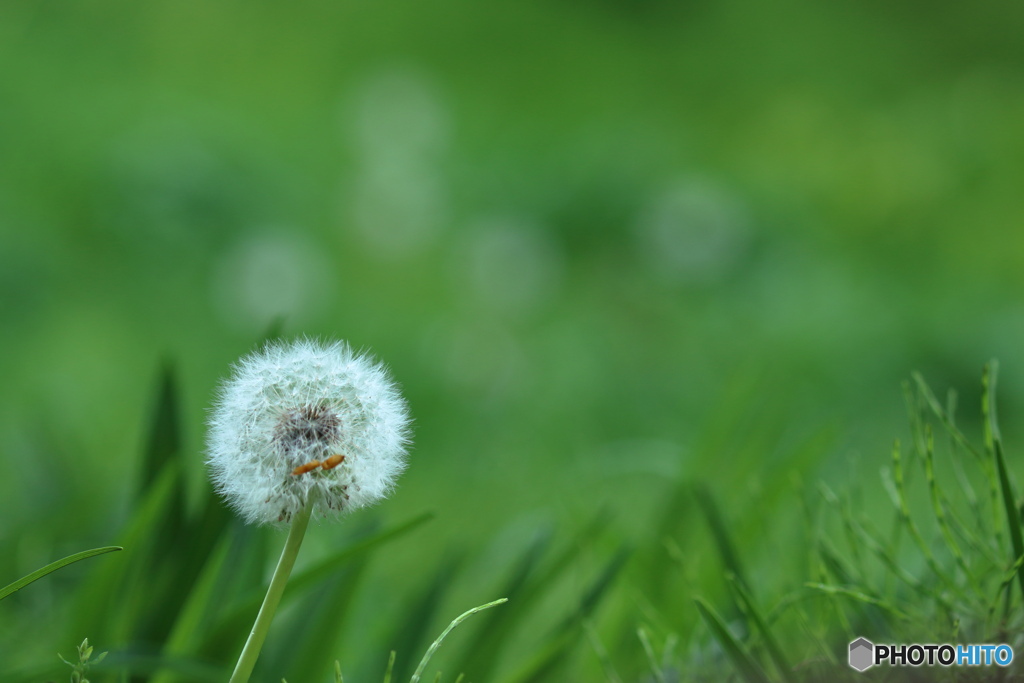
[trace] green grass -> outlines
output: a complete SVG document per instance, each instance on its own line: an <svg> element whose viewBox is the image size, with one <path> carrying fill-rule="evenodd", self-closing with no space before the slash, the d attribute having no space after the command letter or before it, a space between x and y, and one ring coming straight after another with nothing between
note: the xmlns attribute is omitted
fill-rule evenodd
<svg viewBox="0 0 1024 683"><path fill-rule="evenodd" d="M65 655L85 639L110 656L86 675L94 682L150 679L223 682L256 612L283 536L245 527L211 494L202 464L207 410L218 379L267 329L345 339L387 361L409 400L416 432L410 465L394 498L332 527L312 525L256 674L264 681L327 682L338 660L349 683L382 680L408 681L433 638L469 606L510 598L453 631L420 679L470 682L724 680L755 668L773 680L841 677L850 638L1017 638L1022 583L1016 513L1024 358L1020 351L1024 232L1020 230L1024 112L1024 4L889 1L850 4L581 0L405 3L304 0L286 6L201 0L65 2L58 13L33 0L0 2L0 64L0 124L0 585L87 548L124 547L53 572L0 601L0 680L66 680ZM990 356L1002 358L1000 434L990 372L977 409L977 371Z"/></svg>
<svg viewBox="0 0 1024 683"><path fill-rule="evenodd" d="M609 547L604 515L568 538L539 535L507 570L491 577L489 591L507 596L507 603L459 630L436 670L427 670L442 641L457 624L476 612L506 602L506 597L460 615L429 648L413 672L411 655L423 646L449 597L462 581L479 582L458 568L473 558L427 561L437 566L434 578L405 590L407 608L368 623L376 649L348 662L343 642L374 609L372 596L362 597L375 557L419 532L430 518L428 513L388 527L366 529L344 546L298 569L282 600L282 615L271 631L254 680L326 681L339 669L352 671L347 680L557 681L579 667L595 667L609 683L653 677L657 682L737 679L749 683L859 679L845 664L846 644L860 635L876 642L1015 642L1024 627L1020 502L1005 461L997 420L995 362L985 368L982 439L977 445L958 428L954 397L941 404L919 375L906 387L911 426L910 448L894 447L878 482L850 481L837 488L797 482L767 507L765 495L755 496L753 508L767 523L786 522L789 495L800 497L808 514L791 522L802 529L789 545L759 556L758 543L745 529L753 520L720 508L706 483L679 488L647 546ZM177 443L178 411L173 372L166 372L157 384L158 407L144 460L160 471L141 485L136 510L117 539L123 548L66 587L63 643L83 632L110 656L91 663L90 680L225 681L265 591L262 568L281 540L226 516L213 497L183 516L180 452L153 446L162 439ZM1005 671L876 669L872 680L1013 680ZM42 658L29 665L5 668L3 681L33 681L60 675L60 661ZM77 560L117 548L101 548L71 556L15 583L5 594L33 590L28 582ZM800 560L780 576L778 552ZM869 505L856 504L853 494L874 489ZM703 539L691 529L702 518L708 531ZM203 553L184 552L185 544L202 544Z"/></svg>
<svg viewBox="0 0 1024 683"><path fill-rule="evenodd" d="M893 519L888 529L879 530L885 507L858 511L825 486L817 514L835 518L814 531L808 559L811 571L801 589L781 595L763 617L740 579L731 578L742 638L704 600L697 605L714 638L742 680L856 680L862 675L845 666L845 644L860 635L876 642L909 643L1008 643L1017 646L1024 624L1024 596L1013 588L1021 578L1020 503L1005 464L995 413L996 362L985 368L983 397L984 443L976 446L957 427L953 408L942 407L919 374L908 394L913 448L906 454L898 442L892 452L891 468L882 468L880 485L888 491ZM872 680L1016 680L1020 675L993 667L986 670L927 668L921 670L890 668L872 671ZM946 457L937 463L934 429L947 438ZM911 479L922 479L928 495L914 498ZM991 500L981 505L974 491L980 483ZM723 562L728 569L737 566L731 551L723 551ZM831 537L841 526L844 531L841 544ZM791 667L789 656L803 664ZM814 643L830 651L813 651Z"/></svg>

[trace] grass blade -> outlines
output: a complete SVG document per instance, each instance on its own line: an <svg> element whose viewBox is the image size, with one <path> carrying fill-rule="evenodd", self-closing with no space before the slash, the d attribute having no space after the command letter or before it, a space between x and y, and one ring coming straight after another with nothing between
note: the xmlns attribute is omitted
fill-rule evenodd
<svg viewBox="0 0 1024 683"><path fill-rule="evenodd" d="M641 627L637 629L637 635L641 643L651 669L657 683L667 683L664 672L659 664L649 637L644 629Z"/></svg>
<svg viewBox="0 0 1024 683"><path fill-rule="evenodd" d="M409 596L404 618L401 624L396 625L388 642L393 643L398 654L394 668L394 676L397 681L402 681L408 678L414 666L414 653L420 651L424 643L428 644L433 623L443 600L454 583L453 579L462 561L462 556L450 555L439 564L432 579L424 586L417 588L417 594Z"/></svg>
<svg viewBox="0 0 1024 683"><path fill-rule="evenodd" d="M860 591L840 586L834 586L817 583L806 583L805 587L833 595L840 595L852 598L858 601L879 607L891 613L901 619L908 621L912 619L909 615L890 603L866 594Z"/></svg>
<svg viewBox="0 0 1024 683"><path fill-rule="evenodd" d="M1024 536L1020 514L1016 498L1006 465L1002 447L1001 435L997 423L996 398L996 389L998 374L998 363L993 359L986 367L983 376L984 391L983 396L983 413L985 417L985 434L986 446L991 446L993 452L1003 506L1005 511L1014 560L1024 555ZM1024 575L1018 567L1017 575L1023 598L1024 596ZM1006 598L1009 602L1009 593Z"/></svg>
<svg viewBox="0 0 1024 683"><path fill-rule="evenodd" d="M286 605L306 589L315 585L329 576L340 567L367 553L377 547L401 536L433 518L433 513L424 513L407 521L374 534L338 551L314 566L297 574L289 580L288 589L282 598L282 605ZM246 593L224 617L220 619L209 638L216 642L228 642L233 634L240 633L253 618L261 603L266 592L266 584L262 584Z"/></svg>
<svg viewBox="0 0 1024 683"><path fill-rule="evenodd" d="M609 683L622 683L622 679L615 669L606 649L600 639L590 620L585 620L583 625L585 633L599 661Z"/></svg>
<svg viewBox="0 0 1024 683"><path fill-rule="evenodd" d="M1011 541L1015 558L1024 557L1024 535L1022 531L1020 514L1016 505L1013 491L1002 450L1001 441L996 438L994 446L996 461L1002 496L1005 508ZM1018 566L1017 574L1023 597L1024 595L1024 575Z"/></svg>
<svg viewBox="0 0 1024 683"><path fill-rule="evenodd" d="M606 565L603 570L581 597L577 610L557 626L549 638L547 644L524 665L506 679L507 683L534 683L556 679L554 673L578 638L579 632L614 581L630 555L629 548L623 547Z"/></svg>
<svg viewBox="0 0 1024 683"><path fill-rule="evenodd" d="M119 546L107 546L79 552L53 562L0 589L0 601L33 582L53 572L78 561L110 552L124 550Z"/></svg>
<svg viewBox="0 0 1024 683"><path fill-rule="evenodd" d="M466 672L476 680L489 680L491 672L498 659L498 655L511 630L526 612L532 596L538 593L535 572L551 541L551 534L545 530L533 540L511 573L499 592L510 599L508 608L481 617L481 624L472 637L458 666L458 670Z"/></svg>
<svg viewBox="0 0 1024 683"><path fill-rule="evenodd" d="M703 485L698 485L694 490L694 494L708 524L717 550L724 566L727 571L733 574L740 583L747 585L737 554L717 505L708 489Z"/></svg>
<svg viewBox="0 0 1024 683"><path fill-rule="evenodd" d="M411 683L418 683L423 672L430 660L449 633L466 619L476 613L507 602L507 598L502 598L473 608L463 613L450 623L450 624L432 644L425 654L411 678Z"/></svg>
<svg viewBox="0 0 1024 683"><path fill-rule="evenodd" d="M276 650L273 658L267 658L265 671L288 671L290 679L297 681L322 681L328 678L332 665L331 660L323 654L336 652L341 631L349 621L350 608L359 588L369 557L364 557L337 570L329 579L322 582L316 590L311 592L298 607L292 619L283 623L279 629L278 644L285 646Z"/></svg>
<svg viewBox="0 0 1024 683"><path fill-rule="evenodd" d="M792 669L767 623L755 605L749 592L735 577L729 576L729 584L734 592L741 607L761 635L767 649L768 653L783 679L787 681L793 681Z"/></svg>
<svg viewBox="0 0 1024 683"><path fill-rule="evenodd" d="M758 664L732 634L719 616L714 611L709 604L700 598L695 598L695 603L700 614L711 630L714 638L718 642L741 676L748 683L769 683L769 679Z"/></svg>
<svg viewBox="0 0 1024 683"><path fill-rule="evenodd" d="M174 366L171 362L165 360L159 372L148 433L143 455L143 463L141 471L137 496L142 496L153 484L157 476L169 461L176 457L181 448L180 404L179 393ZM183 496L178 502L183 508L184 502Z"/></svg>

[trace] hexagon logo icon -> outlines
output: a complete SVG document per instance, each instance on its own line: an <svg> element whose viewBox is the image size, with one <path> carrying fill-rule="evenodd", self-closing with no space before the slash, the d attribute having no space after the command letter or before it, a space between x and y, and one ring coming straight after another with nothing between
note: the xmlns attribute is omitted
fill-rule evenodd
<svg viewBox="0 0 1024 683"><path fill-rule="evenodd" d="M874 647L873 643L862 637L861 637L850 643L849 648L849 665L861 673L873 665L873 651Z"/></svg>

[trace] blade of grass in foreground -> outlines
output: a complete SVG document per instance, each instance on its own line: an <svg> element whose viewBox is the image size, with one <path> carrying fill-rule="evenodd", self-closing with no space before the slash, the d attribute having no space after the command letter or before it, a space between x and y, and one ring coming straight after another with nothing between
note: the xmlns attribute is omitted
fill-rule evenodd
<svg viewBox="0 0 1024 683"><path fill-rule="evenodd" d="M914 520L911 514L908 498L899 439L896 440L892 451L893 475L892 483L894 487L896 499L894 501L901 522L905 527L924 558L933 575L941 581L950 591L965 600L970 599L962 587L948 573L943 570ZM931 444L927 443L921 446L925 459L927 477L927 468L930 461L928 454Z"/></svg>
<svg viewBox="0 0 1024 683"><path fill-rule="evenodd" d="M582 621L590 616L613 584L619 573L631 555L632 551L627 545L623 545L607 563L601 572L587 590L582 594L577 611L564 622L562 628L568 630L572 627L580 625Z"/></svg>
<svg viewBox="0 0 1024 683"><path fill-rule="evenodd" d="M55 571L71 564L87 558L124 549L119 546L109 546L79 552L51 563L0 589L0 601L31 583Z"/></svg>
<svg viewBox="0 0 1024 683"><path fill-rule="evenodd" d="M414 656L425 644L430 642L432 624L444 600L454 583L453 579L462 563L463 557L460 551L453 551L438 564L431 579L424 585L418 587L407 595L406 602L408 606L400 623L396 624L393 632L385 642L394 643L394 648L398 653L393 671L395 680L400 682L408 679L414 669Z"/></svg>
<svg viewBox="0 0 1024 683"><path fill-rule="evenodd" d="M821 591L828 594L845 596L866 604L873 605L883 609L891 613L897 617L906 621L913 620L910 616L894 605L885 601L871 596L859 591L840 586L833 586L817 583L806 583L806 587L817 591Z"/></svg>
<svg viewBox="0 0 1024 683"><path fill-rule="evenodd" d="M920 374L914 372L913 377L926 404L942 424L954 443L977 459L981 466L989 485L989 501L991 508L988 514L992 515L992 533L997 545L1002 541L1002 526L999 521L998 486L995 468L991 458L986 457L982 451L974 447L966 437L956 426L951 415L944 410ZM983 379L982 410L986 436L986 445L989 445L990 427L994 421L990 419L991 398L994 394L994 381L991 374L994 370L991 363L984 368Z"/></svg>
<svg viewBox="0 0 1024 683"><path fill-rule="evenodd" d="M443 640L448 636L450 632L470 616L476 613L507 602L507 598L502 598L474 608L465 612L455 619L430 646L411 678L411 683L418 683L423 672L432 657L436 652Z"/></svg>
<svg viewBox="0 0 1024 683"><path fill-rule="evenodd" d="M715 611L702 598L695 598L695 603L700 614L711 630L714 637L721 646L738 671L742 678L749 683L770 683L765 673L757 663L735 638Z"/></svg>
<svg viewBox="0 0 1024 683"><path fill-rule="evenodd" d="M644 628L641 627L637 629L637 635L643 648L656 683L666 683L666 679L665 674L655 655L654 649L649 636Z"/></svg>
<svg viewBox="0 0 1024 683"><path fill-rule="evenodd" d="M1021 526L1021 518L1015 503L1015 499L1002 450L1001 441L997 439L994 443L996 461L1003 500L1006 512L1012 546L1015 557L1018 558L1024 555L1024 537ZM1018 567L1017 575L1023 596L1024 596L1024 575Z"/></svg>
<svg viewBox="0 0 1024 683"><path fill-rule="evenodd" d="M186 485L182 460L182 433L180 383L173 363L168 360L161 365L152 392L151 407L141 458L138 485L134 500L135 506L142 506L148 501L150 492L160 485L163 472L174 468L178 471L165 504L159 512L142 543L131 546L133 576L138 579L131 589L140 591L123 604L132 604L138 607L130 616L125 630L133 642L165 642L181 607L180 596L190 589L210 548L197 546L195 537L187 526L186 502Z"/></svg>
<svg viewBox="0 0 1024 683"><path fill-rule="evenodd" d="M731 574L728 578L730 586L736 595L738 603L760 633L770 656L780 674L785 681L792 681L792 669L785 657L779 644L767 623L754 603L749 591Z"/></svg>
<svg viewBox="0 0 1024 683"><path fill-rule="evenodd" d="M136 498L141 499L155 482L158 475L164 468L166 464L177 457L181 448L180 392L177 381L175 366L169 361L165 361L159 370L146 439L146 445L142 454L143 464L140 473ZM183 487L177 492L176 510L177 520L181 520L184 507L184 492Z"/></svg>
<svg viewBox="0 0 1024 683"><path fill-rule="evenodd" d="M740 584L747 586L737 553L719 509L709 490L703 485L699 485L694 488L694 493L712 534L713 539L723 564L728 572L732 573Z"/></svg>
<svg viewBox="0 0 1024 683"><path fill-rule="evenodd" d="M991 442L997 471L1001 496L1007 519L1008 530L1012 547L1014 560L1024 555L1024 536L1021 519L1012 485L1006 465L1002 447L1001 435L997 424L996 399L996 388L998 373L998 364L994 359L986 366L982 381L985 387L983 410L986 428L986 440ZM1017 577L1024 598L1024 574L1018 568ZM1006 600L1009 606L1009 593Z"/></svg>
<svg viewBox="0 0 1024 683"><path fill-rule="evenodd" d="M180 462L172 461L167 463L118 536L118 544L126 549L123 562L97 564L75 596L75 608L65 628L69 639L86 632L97 643L126 642L133 633L142 613L149 604L144 595L153 578L146 575L146 567L151 567L150 556L154 542L154 531L171 500L180 475Z"/></svg>
<svg viewBox="0 0 1024 683"><path fill-rule="evenodd" d="M186 597L182 596L182 605L175 623L163 648L163 656L169 659L186 656L192 653L197 641L202 638L204 631L203 626L209 618L210 612L215 604L214 595L220 575L227 570L227 559L231 538L224 537L207 562L205 567L198 580ZM159 672L151 679L151 683L172 683L174 677L168 672Z"/></svg>

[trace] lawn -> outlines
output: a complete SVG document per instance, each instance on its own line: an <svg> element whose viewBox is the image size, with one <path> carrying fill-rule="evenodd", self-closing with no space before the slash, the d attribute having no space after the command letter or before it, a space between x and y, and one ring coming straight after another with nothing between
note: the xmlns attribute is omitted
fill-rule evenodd
<svg viewBox="0 0 1024 683"><path fill-rule="evenodd" d="M1024 43L1024 8L1011 3L783 3L580 0L402 3L69 2L8 1L0 5L0 358L0 586L80 550L124 547L65 566L0 602L0 681L66 679L84 638L105 659L86 673L90 681L227 681L288 534L242 523L214 492L204 465L209 412L232 364L270 338L343 339L386 364L408 403L413 425L408 467L389 498L334 523L313 521L252 680L320 683L334 680L336 660L349 683L382 680L393 650L392 681L408 681L429 646L458 614L503 597L509 601L466 618L432 656L423 679L472 682L793 680L1019 676L1018 667L875 669L860 675L846 665L848 643L1005 643L1021 650L1020 417L1024 407L1024 230Z"/></svg>

